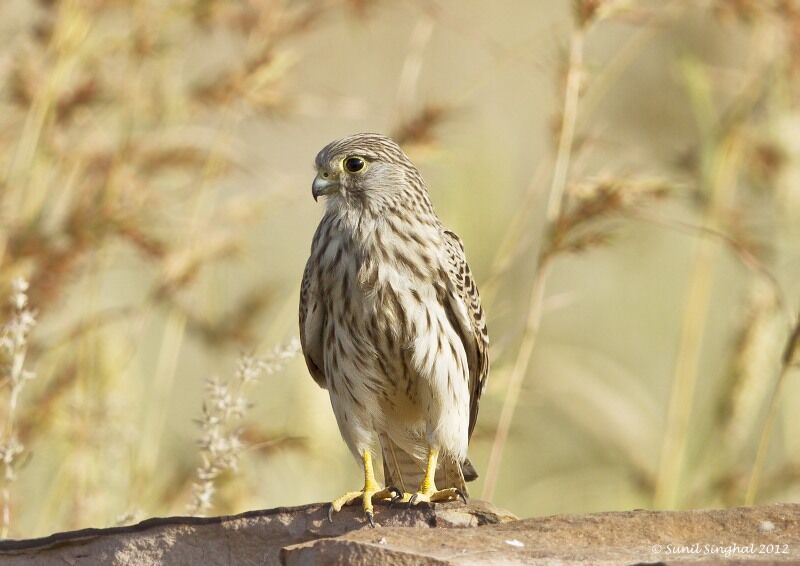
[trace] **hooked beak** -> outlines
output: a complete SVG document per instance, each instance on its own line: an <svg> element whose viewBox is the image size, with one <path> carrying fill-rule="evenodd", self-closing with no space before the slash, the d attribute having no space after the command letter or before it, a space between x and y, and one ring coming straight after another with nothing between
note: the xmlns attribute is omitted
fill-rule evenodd
<svg viewBox="0 0 800 566"><path fill-rule="evenodd" d="M335 180L331 178L324 178L320 172L315 178L312 184L312 195L315 201L321 196L330 194L339 189L339 183Z"/></svg>

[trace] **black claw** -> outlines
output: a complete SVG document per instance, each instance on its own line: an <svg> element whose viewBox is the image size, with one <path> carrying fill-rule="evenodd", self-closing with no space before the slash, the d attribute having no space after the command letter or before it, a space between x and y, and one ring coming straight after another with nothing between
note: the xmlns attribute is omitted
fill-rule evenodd
<svg viewBox="0 0 800 566"><path fill-rule="evenodd" d="M367 513L366 511L367 519L367 520L369 524L372 528L376 528L376 525L374 521L374 517L373 513L368 511Z"/></svg>
<svg viewBox="0 0 800 566"><path fill-rule="evenodd" d="M328 509L328 520L332 525L333 521L333 515L334 511L333 504L331 504Z"/></svg>
<svg viewBox="0 0 800 566"><path fill-rule="evenodd" d="M389 508L392 508L394 504L398 501L402 499L403 495L401 491L397 488L393 486L389 486L391 487L387 487L387 491L389 491L392 495L389 504Z"/></svg>
<svg viewBox="0 0 800 566"><path fill-rule="evenodd" d="M462 489L458 488L456 488L457 495L463 500L464 504L468 504L467 498L465 493Z"/></svg>
<svg viewBox="0 0 800 566"><path fill-rule="evenodd" d="M418 498L418 494L416 493L414 494L413 494L408 503L411 506L415 505L416 501Z"/></svg>

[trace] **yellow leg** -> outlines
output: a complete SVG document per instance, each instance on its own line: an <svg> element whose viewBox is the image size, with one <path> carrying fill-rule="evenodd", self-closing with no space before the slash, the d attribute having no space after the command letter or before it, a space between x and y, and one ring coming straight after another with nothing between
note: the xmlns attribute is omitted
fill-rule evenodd
<svg viewBox="0 0 800 566"><path fill-rule="evenodd" d="M356 500L361 499L363 509L371 526L375 527L373 507L373 500L381 500L385 499L390 500L398 495L391 489L381 489L375 478L372 463L371 451L367 450L362 454L363 467L364 469L364 488L360 491L349 492L334 500L329 507L328 518L332 522L334 512L339 512L344 506L355 502Z"/></svg>
<svg viewBox="0 0 800 566"><path fill-rule="evenodd" d="M464 493L459 488L447 488L442 490L438 490L435 484L435 477L439 452L438 448L429 448L425 474L418 491L410 497L409 502L412 506L422 502L437 502L457 500L460 497L466 501Z"/></svg>

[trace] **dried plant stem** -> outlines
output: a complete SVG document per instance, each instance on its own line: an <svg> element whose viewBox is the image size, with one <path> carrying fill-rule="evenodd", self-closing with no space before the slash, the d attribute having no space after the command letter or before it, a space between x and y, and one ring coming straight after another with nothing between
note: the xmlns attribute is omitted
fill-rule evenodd
<svg viewBox="0 0 800 566"><path fill-rule="evenodd" d="M244 446L238 426L244 418L251 405L247 397L249 386L265 375L271 375L282 369L286 363L300 352L300 340L294 339L286 345L274 348L264 359L245 355L241 356L235 376L226 382L211 378L207 383L207 393L202 406L202 417L197 421L202 431L199 441L201 462L196 471L196 480L192 486L192 498L186 507L189 514L195 516L204 514L214 507L214 499L217 489L217 481L220 475L227 471L236 471Z"/></svg>
<svg viewBox="0 0 800 566"><path fill-rule="evenodd" d="M559 144L548 202L546 218L549 225L558 219L562 210L573 146L583 72L583 53L584 33L582 29L578 29L573 32L570 43L570 53Z"/></svg>
<svg viewBox="0 0 800 566"><path fill-rule="evenodd" d="M529 212L534 205L534 201L547 169L543 160L534 170L524 196L524 200L519 204L500 244L489 272L490 276L481 285L484 304L492 304L499 289L499 282L507 269L529 244L529 235L525 233L528 227L526 220ZM653 25L645 25L638 29L620 50L616 52L604 67L592 80L581 100L581 111L572 129L579 128L590 117L610 88L619 78L639 53L645 44L654 37L660 28ZM674 17L683 11L679 2L675 2L678 8ZM577 87L581 86L578 81Z"/></svg>
<svg viewBox="0 0 800 566"><path fill-rule="evenodd" d="M524 378L527 372L540 327L547 279L550 271L552 257L544 250L538 257L536 274L532 285L526 324L521 342L509 381L490 455L482 495L483 499L491 500L494 495L504 452ZM561 129L553 176L548 198L547 214L544 230L545 237L562 212L574 140L583 69L584 29L578 28L573 31L570 46L569 64L564 99Z"/></svg>
<svg viewBox="0 0 800 566"><path fill-rule="evenodd" d="M629 215L630 219L636 219L652 225L678 231L695 236L705 236L719 241L727 247L738 261L756 277L760 278L769 286L777 304L786 320L791 321L792 313L788 306L779 282L775 276L758 256L733 236L723 231L707 226L697 225L679 220L648 214L638 210L635 214Z"/></svg>
<svg viewBox="0 0 800 566"><path fill-rule="evenodd" d="M795 360L795 353L800 345L800 317L788 340L779 375L772 392L768 407L768 411L763 423L755 456L744 498L744 505L753 505L757 496L775 422L779 408L781 394L786 377L797 367Z"/></svg>
<svg viewBox="0 0 800 566"><path fill-rule="evenodd" d="M167 314L156 372L152 383L154 403L149 407L146 422L150 432L148 436L151 440L143 445L139 457L138 464L140 471L138 481L147 481L157 466L162 446L163 432L167 423L170 401L178 371L179 356L185 339L189 322L186 313L174 308ZM198 189L194 201L190 204L192 211L189 217L190 225L186 238L187 242L195 241L211 215L214 207L214 189L211 185L215 169L221 167L223 151L229 131L235 126L235 117L232 110L228 109L223 113L218 130L197 180Z"/></svg>
<svg viewBox="0 0 800 566"><path fill-rule="evenodd" d="M28 308L28 282L23 279L14 280L11 301L13 312L11 319L0 330L0 378L9 388L5 421L0 439L0 461L3 467L1 498L2 508L0 519L0 538L7 538L10 530L11 514L11 486L16 479L16 468L24 448L17 435L15 424L19 396L26 382L34 378L35 374L25 369L28 346L28 336L35 323L34 313Z"/></svg>
<svg viewBox="0 0 800 566"><path fill-rule="evenodd" d="M146 419L143 425L146 436L150 441L141 445L137 463L138 471L136 481L146 483L156 472L165 428L168 422L170 397L173 392L181 349L186 334L187 320L183 313L171 310L166 318L156 366L149 392L151 401L147 409ZM137 489L144 489L140 484Z"/></svg>
<svg viewBox="0 0 800 566"><path fill-rule="evenodd" d="M403 65L398 83L396 101L394 122L398 124L413 114L413 108L420 76L425 61L424 53L433 35L436 19L426 11L419 19L412 31L407 54Z"/></svg>
<svg viewBox="0 0 800 566"><path fill-rule="evenodd" d="M685 461L691 415L698 374L698 366L709 306L709 301L714 278L715 262L720 246L711 236L703 235L696 242L691 275L684 309L678 348L673 374L671 392L664 437L661 449L659 468L654 493L654 506L661 508L673 508L677 504L678 492ZM709 202L705 211L704 228L716 231L721 211L725 209L724 196L731 193L738 163L739 147L738 139L734 134L719 150L709 178Z"/></svg>
<svg viewBox="0 0 800 566"><path fill-rule="evenodd" d="M709 306L709 299L714 276L717 243L706 237L702 237L697 241L694 255L692 273L684 309L680 338L673 375L672 386L665 438L662 445L661 462L655 494L655 506L660 507L673 507L676 502L678 486L685 456L688 429L697 376L697 369Z"/></svg>
<svg viewBox="0 0 800 566"><path fill-rule="evenodd" d="M39 187L31 187L34 179L33 165L44 133L47 127L47 120L55 102L56 95L71 70L74 48L81 40L85 29L79 6L67 2L60 8L62 16L57 19L58 25L54 32L50 47L56 58L53 69L44 87L33 101L27 114L18 143L8 170L5 176L6 182L19 184L25 189L19 192L20 201L15 204L19 215L26 218L36 213L46 193Z"/></svg>
<svg viewBox="0 0 800 566"><path fill-rule="evenodd" d="M643 49L647 43L664 30L668 25L681 18L689 6L682 0L666 1L660 9L644 16L644 20L633 30L632 34L608 62L604 63L602 71L593 76L592 83L581 101L582 110L578 125L580 126L594 113L600 102L614 85L618 84L620 78L636 58L641 55Z"/></svg>
<svg viewBox="0 0 800 566"><path fill-rule="evenodd" d="M482 495L482 499L491 500L494 496L504 449L507 442L511 426L523 383L538 335L540 329L546 284L552 262L549 255L539 262L532 286L529 312L525 329L508 385L506 394L497 427L487 468Z"/></svg>
<svg viewBox="0 0 800 566"><path fill-rule="evenodd" d="M493 304L501 287L502 277L520 254L530 246L530 235L525 233L528 226L528 214L533 207L535 198L546 174L547 167L544 162L540 162L533 172L522 200L509 223L489 269L489 276L481 285L481 295L485 305Z"/></svg>

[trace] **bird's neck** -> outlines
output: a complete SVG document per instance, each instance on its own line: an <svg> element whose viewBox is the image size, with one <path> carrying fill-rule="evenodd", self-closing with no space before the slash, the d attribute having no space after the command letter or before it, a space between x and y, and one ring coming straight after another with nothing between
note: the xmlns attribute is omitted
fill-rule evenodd
<svg viewBox="0 0 800 566"><path fill-rule="evenodd" d="M350 208L340 208L327 211L324 223L331 226L326 235L344 249L348 249L359 258L358 264L378 269L377 273L384 274L376 280L381 280L388 273L388 269L404 269L418 276L427 277L439 264L437 259L442 248L442 228L435 215L421 215L412 210L388 209L377 215L372 211L360 211Z"/></svg>

